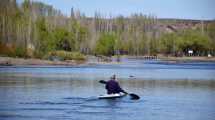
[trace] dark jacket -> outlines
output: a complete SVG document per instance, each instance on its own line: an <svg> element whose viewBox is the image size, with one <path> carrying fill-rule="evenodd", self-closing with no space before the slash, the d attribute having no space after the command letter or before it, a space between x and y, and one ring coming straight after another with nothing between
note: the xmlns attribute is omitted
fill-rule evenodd
<svg viewBox="0 0 215 120"><path fill-rule="evenodd" d="M125 91L120 87L118 82L114 80L109 80L106 84L105 88L107 89L107 93L110 94L118 93L123 92Z"/></svg>

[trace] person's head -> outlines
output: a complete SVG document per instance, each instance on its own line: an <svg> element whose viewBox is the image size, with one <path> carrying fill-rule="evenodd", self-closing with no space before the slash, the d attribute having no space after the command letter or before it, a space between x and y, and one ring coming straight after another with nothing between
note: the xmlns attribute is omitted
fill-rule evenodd
<svg viewBox="0 0 215 120"><path fill-rule="evenodd" d="M114 74L111 78L112 80L116 80L116 75Z"/></svg>

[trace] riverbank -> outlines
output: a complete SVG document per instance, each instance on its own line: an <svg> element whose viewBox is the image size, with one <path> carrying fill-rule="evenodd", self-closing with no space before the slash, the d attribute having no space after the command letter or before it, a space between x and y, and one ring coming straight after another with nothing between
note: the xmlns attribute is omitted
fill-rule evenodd
<svg viewBox="0 0 215 120"><path fill-rule="evenodd" d="M183 61L195 61L210 62L215 62L215 57L193 57L195 56L189 57L167 57L161 56L163 57L159 57L157 58L162 60L169 61L177 61L175 62L180 61L178 62Z"/></svg>
<svg viewBox="0 0 215 120"><path fill-rule="evenodd" d="M215 62L215 57L202 57L196 56L198 57L194 56L189 57L187 56L180 57L166 56L130 56L124 55L119 58L121 59L127 58L130 59L134 59L149 60L158 60L177 62L188 62L190 61L191 62L193 61L196 62L194 61L199 62L197 61L202 62ZM117 58L115 55L113 58L113 59L115 63Z"/></svg>
<svg viewBox="0 0 215 120"><path fill-rule="evenodd" d="M59 61L55 61L39 59L34 59L32 58L28 59L20 58L4 57L0 57L0 65L6 66L21 65L63 65L74 66L87 63L90 64L94 63L95 65L96 63L103 64L109 64L118 63L120 62L116 62L115 57L113 57L113 61L111 62L98 62L96 57L94 56L93 58L92 56L87 58L89 59L85 61L83 60L71 60ZM161 56L163 57L157 57L158 60L170 61L177 62L196 61L209 62L215 62L215 57L167 57ZM144 59L141 55L140 57L134 56L123 56L120 58L126 58L133 59L131 58L140 59Z"/></svg>
<svg viewBox="0 0 215 120"><path fill-rule="evenodd" d="M20 58L4 57L0 57L0 65L6 66L21 65L67 65L72 66L79 65L85 63L85 61L78 60L74 60L58 61L52 61L48 60L36 59L31 58L29 59Z"/></svg>

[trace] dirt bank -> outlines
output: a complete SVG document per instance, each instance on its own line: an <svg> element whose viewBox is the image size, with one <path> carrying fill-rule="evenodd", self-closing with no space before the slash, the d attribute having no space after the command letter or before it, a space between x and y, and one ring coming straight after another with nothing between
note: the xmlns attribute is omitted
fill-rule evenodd
<svg viewBox="0 0 215 120"><path fill-rule="evenodd" d="M83 62L85 61L66 60L68 61L51 61L47 60L35 59L28 59L20 58L4 57L0 57L0 65L8 66L17 65L66 65L73 66L81 64L85 63Z"/></svg>

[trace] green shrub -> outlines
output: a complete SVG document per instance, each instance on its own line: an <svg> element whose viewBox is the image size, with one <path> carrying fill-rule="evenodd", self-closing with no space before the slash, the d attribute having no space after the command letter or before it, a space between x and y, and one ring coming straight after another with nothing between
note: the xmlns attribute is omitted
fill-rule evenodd
<svg viewBox="0 0 215 120"><path fill-rule="evenodd" d="M102 34L96 44L95 51L95 53L99 55L103 55L107 56L114 55L114 49L116 41L116 36L114 34L106 33L107 34Z"/></svg>
<svg viewBox="0 0 215 120"><path fill-rule="evenodd" d="M22 47L16 47L15 50L14 56L19 57L26 57L26 52L24 48Z"/></svg>
<svg viewBox="0 0 215 120"><path fill-rule="evenodd" d="M74 52L60 51L52 51L54 52L49 52L47 56L45 56L46 60L47 58L56 57L57 57L61 60L85 60L86 58L84 55L78 52Z"/></svg>

